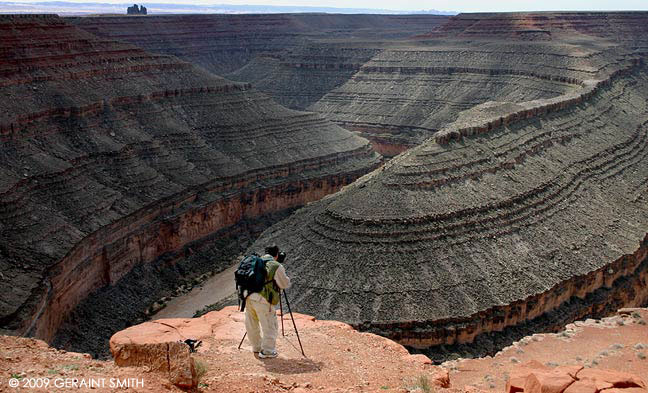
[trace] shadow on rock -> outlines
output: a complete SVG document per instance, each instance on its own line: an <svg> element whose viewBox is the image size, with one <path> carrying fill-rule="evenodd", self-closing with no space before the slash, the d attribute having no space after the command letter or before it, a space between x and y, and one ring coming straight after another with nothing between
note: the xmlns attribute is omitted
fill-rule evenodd
<svg viewBox="0 0 648 393"><path fill-rule="evenodd" d="M292 359L275 358L271 359L261 359L264 363L265 368L269 372L280 374L297 374L317 371L321 371L323 363L321 362L317 362L307 359Z"/></svg>

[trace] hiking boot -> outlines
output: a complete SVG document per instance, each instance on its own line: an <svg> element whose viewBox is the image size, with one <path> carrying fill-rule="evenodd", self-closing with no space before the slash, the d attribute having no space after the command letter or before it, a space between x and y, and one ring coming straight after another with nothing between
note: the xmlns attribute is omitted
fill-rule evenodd
<svg viewBox="0 0 648 393"><path fill-rule="evenodd" d="M272 358L276 358L278 355L277 351L275 350L273 351L261 351L259 354L259 358L264 359Z"/></svg>

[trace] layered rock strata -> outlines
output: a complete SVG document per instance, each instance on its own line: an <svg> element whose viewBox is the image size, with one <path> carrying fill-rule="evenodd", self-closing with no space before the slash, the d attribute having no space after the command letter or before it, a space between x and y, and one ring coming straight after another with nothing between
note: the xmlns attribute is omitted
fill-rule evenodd
<svg viewBox="0 0 648 393"><path fill-rule="evenodd" d="M291 51L298 50L314 41L328 41L354 40L360 37L365 43L384 38L401 38L430 31L447 20L448 16L428 15L355 15L333 14L265 14L215 15L190 15L156 16L137 21L124 17L104 17L70 18L70 22L96 35L132 43L151 52L170 54L203 67L219 75L226 74L242 67L258 56L285 56L289 59ZM341 61L333 59L323 60L320 56L315 62L325 68ZM299 62L312 63L304 59Z"/></svg>
<svg viewBox="0 0 648 393"><path fill-rule="evenodd" d="M316 15L173 16L150 18L142 22L126 18L79 18L72 22L93 33L134 43L154 52L172 54L236 80L250 82L286 106L318 112L334 122L371 140L375 150L387 156L393 156L422 142L454 121L462 111L489 101L521 102L557 97L580 89L587 81L605 79L648 49L648 40L642 39L648 13L525 13L521 14L462 14L451 18L440 16ZM539 39L545 35L551 39Z"/></svg>
<svg viewBox="0 0 648 393"><path fill-rule="evenodd" d="M574 319L614 307L645 304L648 300L648 275L647 244L648 211L645 199L648 183L646 162L648 130L648 71L640 61L606 81L595 82L590 92L577 99L568 95L562 104L549 100L537 110L529 103L519 104L503 103L482 106L466 114L482 113L475 125L485 118L507 117L510 113L524 113L486 127L488 132L458 140L447 138L433 139L403 154L335 196L313 204L267 231L257 243L278 242L289 254L287 269L295 277L294 308L320 317L344 321L414 347L471 342L478 335L521 324L570 304L583 305L572 314ZM448 129L470 129L464 121Z"/></svg>
<svg viewBox="0 0 648 393"><path fill-rule="evenodd" d="M0 18L0 164L0 320L3 330L50 340L65 317L84 298L99 287L114 284L137 264L152 262L167 253L177 254L184 246L244 219L304 204L335 191L380 163L368 142L314 114L288 110L246 84L230 82L169 55L153 54L127 44L97 37L72 26L55 16L4 16Z"/></svg>
<svg viewBox="0 0 648 393"><path fill-rule="evenodd" d="M644 41L648 29L646 23L648 19L648 12L532 12L528 13L464 13L451 17L448 22L427 35L429 37L446 36L483 39L485 37L498 37L506 39L545 40L551 40L564 35L584 35L619 39L624 42L634 45L638 39Z"/></svg>
<svg viewBox="0 0 648 393"><path fill-rule="evenodd" d="M461 112L480 104L492 101L521 102L554 98L580 90L591 80L607 79L611 74L630 65L634 57L626 50L592 42L586 47L564 42L559 44L491 41L478 44L447 40L444 44L420 42L403 47L385 49L368 61L343 85L329 92L309 108L348 129L358 131L378 146L377 150L386 153L380 146L404 146L397 153L420 143L456 120Z"/></svg>

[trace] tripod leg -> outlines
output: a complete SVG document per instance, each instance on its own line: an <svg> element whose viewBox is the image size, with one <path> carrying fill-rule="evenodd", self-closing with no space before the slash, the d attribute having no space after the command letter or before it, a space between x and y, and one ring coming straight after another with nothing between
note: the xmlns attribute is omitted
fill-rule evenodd
<svg viewBox="0 0 648 393"><path fill-rule="evenodd" d="M287 305L292 321L297 337L300 347L303 356L306 357L303 348L298 331L296 325L290 306L289 301L287 295L285 291L283 291Z"/></svg>
<svg viewBox="0 0 648 393"><path fill-rule="evenodd" d="M239 344L238 349L239 350L240 350L243 342L244 341L247 334L247 332L245 332L245 333Z"/></svg>
<svg viewBox="0 0 648 393"><path fill-rule="evenodd" d="M284 325L283 315L284 316L283 310L282 303L281 293L280 295L280 306L281 322L282 336L285 336Z"/></svg>

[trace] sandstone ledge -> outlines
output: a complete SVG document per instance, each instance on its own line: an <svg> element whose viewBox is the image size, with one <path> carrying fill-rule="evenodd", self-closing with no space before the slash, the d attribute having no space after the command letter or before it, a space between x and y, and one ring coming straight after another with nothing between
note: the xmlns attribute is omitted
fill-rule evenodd
<svg viewBox="0 0 648 393"><path fill-rule="evenodd" d="M447 388L450 384L447 370L432 366L430 359L423 355L410 355L404 347L392 341L370 333L357 332L346 324L334 321L320 321L311 316L293 313L307 357L301 357L290 317L285 315L284 321L286 336L278 338L279 359L265 361L265 366L287 367L297 374L310 374L311 378L331 379L333 370L345 373L343 380L360 381L359 386L375 386L379 383L374 379L391 379L403 373L414 378L418 374L427 376L435 386ZM187 387L197 384L193 358L205 360L209 365L222 364L225 371L246 374L237 367L250 367L249 362L260 362L250 351L247 340L239 353L236 348L245 331L243 323L244 314L237 311L236 307L227 307L220 311L211 312L199 318L181 319L161 319L137 325L116 333L110 340L110 349L117 366L145 366L163 375L176 385ZM188 338L203 341L195 355L190 354L188 346L181 342ZM378 371L388 374L384 376L367 377L362 375ZM225 361L223 357L235 357L230 361ZM225 379L227 374L218 377Z"/></svg>
<svg viewBox="0 0 648 393"><path fill-rule="evenodd" d="M229 308L194 319L171 319L149 322L125 330L113 336L113 347L119 354L114 361L93 360L86 354L62 351L51 347L41 340L0 336L0 391L4 391L5 382L14 375L37 378L137 378L144 381L144 388L129 388L119 391L136 391L140 393L181 392L180 388L170 383L165 359L161 360L162 371L154 370L156 357L169 351L156 352L156 346L169 345L184 349L175 342L187 336L203 337L204 343L192 357L207 365L207 372L200 381L199 391L237 393L260 392L327 393L418 392L415 381L424 375L438 393L520 392L529 393L541 390L548 393L560 393L561 385L556 389L556 379L567 376L570 390L561 390L568 393L584 384L583 393L645 393L648 360L639 358L648 348L648 324L648 309L623 309L618 315L598 320L589 319L568 325L560 334L536 334L523 339L491 358L461 359L444 363L441 367L433 367L424 355L408 355L403 347L389 340L370 334L357 332L345 324L332 321L319 321L305 315L295 314L296 322L309 359L302 358L290 322L286 320L286 338L278 337L280 358L263 361L254 357L246 343L241 351L235 350L244 332L241 313ZM178 366L187 366L188 350L170 351L173 359L184 359ZM91 391L105 393L115 391L107 386ZM46 390L11 389L7 391L42 391ZM529 380L529 391L524 387ZM133 365L118 366L127 362Z"/></svg>

